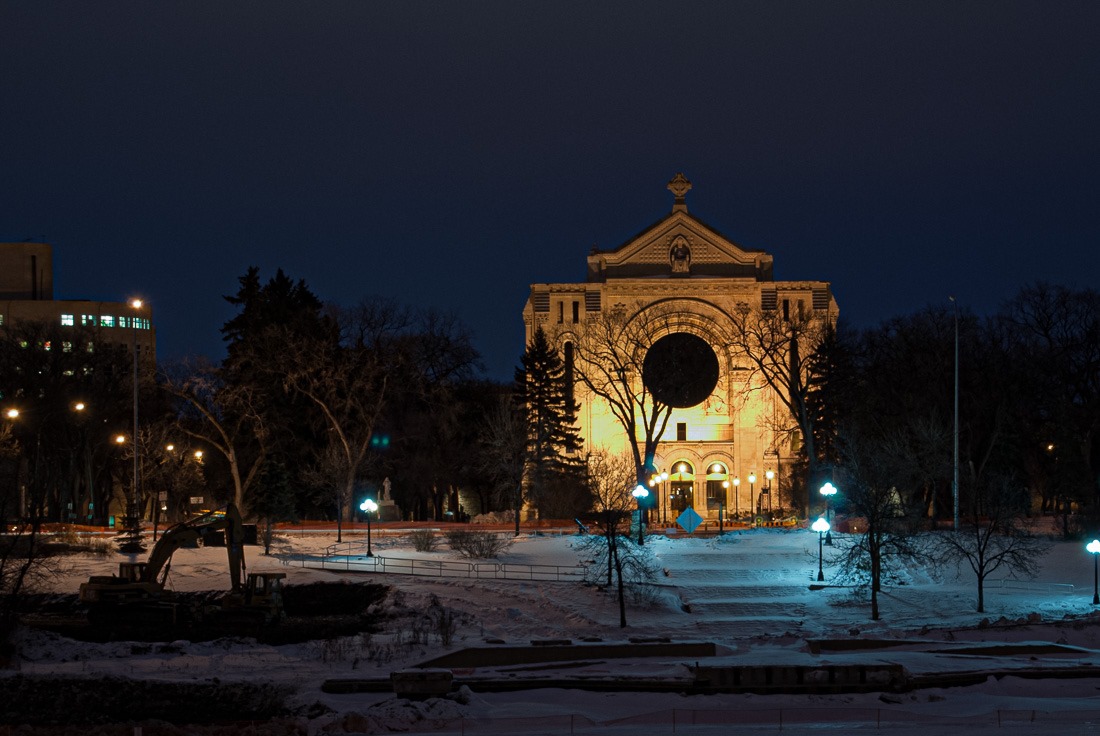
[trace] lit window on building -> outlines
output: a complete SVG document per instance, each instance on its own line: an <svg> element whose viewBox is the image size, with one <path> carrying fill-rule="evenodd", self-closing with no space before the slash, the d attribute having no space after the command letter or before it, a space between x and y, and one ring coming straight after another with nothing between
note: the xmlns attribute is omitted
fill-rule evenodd
<svg viewBox="0 0 1100 736"><path fill-rule="evenodd" d="M73 348L73 343L70 341L62 341L62 348L63 352L67 353L71 353Z"/></svg>
<svg viewBox="0 0 1100 736"><path fill-rule="evenodd" d="M45 341L42 345L43 349L46 351L50 351L52 348L52 341Z"/></svg>
<svg viewBox="0 0 1100 736"><path fill-rule="evenodd" d="M67 376L71 376L75 375L74 371L71 369L67 369L63 371L63 375Z"/></svg>
<svg viewBox="0 0 1100 736"><path fill-rule="evenodd" d="M126 328L130 326L130 318L123 316L118 316L118 327L122 328Z"/></svg>
<svg viewBox="0 0 1100 736"><path fill-rule="evenodd" d="M75 322L73 314L62 314L60 317L60 322L62 326L74 326Z"/></svg>
<svg viewBox="0 0 1100 736"><path fill-rule="evenodd" d="M86 343L86 350L89 354L94 352L94 342L90 341Z"/></svg>
<svg viewBox="0 0 1100 736"><path fill-rule="evenodd" d="M100 327L114 327L114 317L109 315L102 315L100 318Z"/></svg>
<svg viewBox="0 0 1100 736"><path fill-rule="evenodd" d="M82 314L81 317L81 326L96 326L97 321L94 315Z"/></svg>

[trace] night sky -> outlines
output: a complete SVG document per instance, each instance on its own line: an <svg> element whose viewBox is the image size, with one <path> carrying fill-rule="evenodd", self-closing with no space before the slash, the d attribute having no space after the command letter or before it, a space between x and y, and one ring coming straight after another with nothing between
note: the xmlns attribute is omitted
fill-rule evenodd
<svg viewBox="0 0 1100 736"><path fill-rule="evenodd" d="M233 311L222 299L252 264L267 278L280 266L326 300L350 304L372 294L454 310L472 331L489 378L508 379L523 349L521 311L531 282L582 282L589 248L617 246L671 211L667 181L681 170L693 183L688 210L742 246L770 251L778 278L832 281L843 318L860 327L958 295L960 307L985 314L1035 279L1096 288L1100 266L1100 9L1099 2L610 2L55 2L6 0L0 7L0 241L39 240L54 244L55 297L121 300L139 293L153 304L161 358L223 354L219 328Z"/></svg>

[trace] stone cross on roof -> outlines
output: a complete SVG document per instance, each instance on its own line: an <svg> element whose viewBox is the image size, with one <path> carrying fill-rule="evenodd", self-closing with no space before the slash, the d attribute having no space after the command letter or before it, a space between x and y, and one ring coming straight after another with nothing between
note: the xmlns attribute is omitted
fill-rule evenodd
<svg viewBox="0 0 1100 736"><path fill-rule="evenodd" d="M674 194L674 204L673 211L681 210L686 211L686 204L685 197L687 193L692 187L691 182L685 178L682 173L677 173L668 183L667 188Z"/></svg>

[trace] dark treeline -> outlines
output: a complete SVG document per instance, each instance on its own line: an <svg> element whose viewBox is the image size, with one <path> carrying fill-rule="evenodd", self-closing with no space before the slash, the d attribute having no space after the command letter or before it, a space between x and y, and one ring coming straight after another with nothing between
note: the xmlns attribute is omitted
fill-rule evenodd
<svg viewBox="0 0 1100 736"><path fill-rule="evenodd" d="M954 523L956 324L958 351L958 493L962 518L987 518L1008 493L1016 512L1026 515L1057 515L1065 534L1095 532L1100 495L1100 293L1042 284L1024 288L995 314L983 318L950 304L891 319L863 332L840 330L827 336L812 360L816 454L825 480L833 478L843 491L836 502L845 507L844 482L856 487L874 477L881 486L889 485L897 496L893 513L929 527L932 520Z"/></svg>
<svg viewBox="0 0 1100 736"><path fill-rule="evenodd" d="M251 268L228 299L237 312L222 328L228 354L219 364L197 361L140 368L139 502L144 518L175 522L202 506L236 502L252 520L352 519L365 496L380 500L385 488L405 519L452 519L493 511L512 511L526 501L545 517L568 518L591 509L593 493L583 487L584 469L554 456L575 451L580 440L563 427L576 410L571 392L552 388L562 381L562 367L545 344L527 346L513 386L483 380L469 332L451 315L373 299L351 306L328 304L280 270L266 282ZM842 489L834 504L854 513L861 477L884 479L898 505L892 513L927 527L953 517L955 336L957 323L959 366L958 491L963 514L989 515L992 489L1010 489L1021 513L1057 515L1066 534L1091 528L1100 495L1100 294L1040 284L1025 288L996 314L983 318L949 304L893 318L872 329L829 331L807 362L812 425L815 477L783 490L789 509L819 502L815 488L829 478ZM131 359L129 353L72 328L23 323L0 328L0 408L20 407L18 420L0 417L0 517L104 523L109 508L121 509L131 491Z"/></svg>

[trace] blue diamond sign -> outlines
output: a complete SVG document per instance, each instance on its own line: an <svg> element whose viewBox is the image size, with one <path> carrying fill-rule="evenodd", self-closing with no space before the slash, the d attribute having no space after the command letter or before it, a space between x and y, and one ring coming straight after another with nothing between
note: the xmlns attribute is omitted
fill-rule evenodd
<svg viewBox="0 0 1100 736"><path fill-rule="evenodd" d="M677 517L676 522L689 533L693 533L698 526L702 523L703 519L693 508L688 508Z"/></svg>

